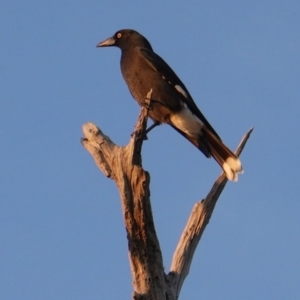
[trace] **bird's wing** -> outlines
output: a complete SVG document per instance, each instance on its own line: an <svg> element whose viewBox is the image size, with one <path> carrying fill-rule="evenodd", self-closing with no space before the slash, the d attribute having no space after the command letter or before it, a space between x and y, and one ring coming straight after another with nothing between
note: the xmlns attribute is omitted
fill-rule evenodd
<svg viewBox="0 0 300 300"><path fill-rule="evenodd" d="M140 48L141 53L147 62L155 71L159 73L164 80L176 91L182 100L187 106L193 114L197 116L214 135L220 139L217 133L206 119L197 106L185 86L178 77L168 64L159 56L154 52L148 49L144 48Z"/></svg>

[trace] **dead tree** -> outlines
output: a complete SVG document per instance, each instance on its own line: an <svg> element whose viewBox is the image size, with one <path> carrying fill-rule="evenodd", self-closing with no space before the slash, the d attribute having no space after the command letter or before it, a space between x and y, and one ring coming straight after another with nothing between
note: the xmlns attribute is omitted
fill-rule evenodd
<svg viewBox="0 0 300 300"><path fill-rule="evenodd" d="M142 108L135 129L135 131L126 147L118 146L95 125L91 123L83 124L83 132L85 136L81 141L86 150L93 156L96 164L107 177L113 179L119 189L124 220L127 233L130 263L134 290L132 298L138 300L175 300L179 298L180 291L184 281L189 272L190 267L196 248L212 214L217 201L227 182L226 176L223 172L215 182L206 198L196 203L193 208L191 214L174 253L169 273L165 275L161 251L154 224L152 214L149 185L150 181L150 174L142 168L141 148L145 137L148 115L148 110L150 104ZM243 149L253 129L252 127L243 137L235 153L239 156ZM151 99L151 91L146 98Z"/></svg>

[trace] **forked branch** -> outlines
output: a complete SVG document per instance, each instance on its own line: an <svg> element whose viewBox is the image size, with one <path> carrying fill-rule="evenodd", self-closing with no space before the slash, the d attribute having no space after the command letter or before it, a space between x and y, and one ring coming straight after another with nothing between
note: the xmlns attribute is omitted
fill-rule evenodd
<svg viewBox="0 0 300 300"><path fill-rule="evenodd" d="M128 145L124 147L117 146L95 125L91 123L83 124L83 132L85 136L81 141L86 150L92 155L96 164L105 175L115 181L119 189L124 220L127 233L129 256L134 288L133 299L140 300L152 299L161 300L174 300L178 299L181 288L189 270L193 255L212 213L216 203L227 181L225 174L221 174L205 199L195 204L190 217L185 228L173 257L170 273L165 275L160 247L154 225L150 200L150 174L143 170L141 154L142 145L145 138L148 114L148 110L151 105L151 90L145 100L146 104L142 109L136 126ZM243 138L236 152L238 156L246 143L252 131L252 128Z"/></svg>

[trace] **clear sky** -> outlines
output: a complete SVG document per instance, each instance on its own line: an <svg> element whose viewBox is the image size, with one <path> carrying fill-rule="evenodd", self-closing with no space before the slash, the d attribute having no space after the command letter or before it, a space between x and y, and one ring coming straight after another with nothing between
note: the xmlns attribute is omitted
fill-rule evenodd
<svg viewBox="0 0 300 300"><path fill-rule="evenodd" d="M121 76L119 65L120 50L115 48L97 49L95 44L123 28L133 28L147 37L156 52L168 62L186 85L199 107L229 147L235 149L243 134L251 127L255 129L241 157L245 171L238 183L229 183L222 195L194 257L190 273L182 289L181 299L300 299L300 202L299 198L300 168L299 118L300 114L300 1L246 1L168 1L154 2L114 1L34 1L0 0L0 134L0 298L4 300L63 300L130 299L132 290L126 240L117 188L113 181L104 177L80 143L81 125L88 121L94 122L119 145L126 145L134 128L139 111ZM163 253L165 269L168 273L173 252L194 203L205 197L221 169L165 124L151 132L143 148L143 167L151 173L151 198L156 227Z"/></svg>

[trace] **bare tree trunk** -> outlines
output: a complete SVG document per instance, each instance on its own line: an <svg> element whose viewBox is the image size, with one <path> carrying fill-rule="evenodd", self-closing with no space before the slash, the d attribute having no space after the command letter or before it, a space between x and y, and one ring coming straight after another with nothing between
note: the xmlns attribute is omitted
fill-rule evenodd
<svg viewBox="0 0 300 300"><path fill-rule="evenodd" d="M149 186L150 182L150 174L143 170L141 154L142 145L145 135L149 107L143 107L130 142L126 147L120 147L114 144L108 136L104 135L100 129L92 123L88 123L83 126L83 130L85 137L81 140L84 147L93 157L97 165L105 175L115 181L119 189L128 242L130 263L133 281L133 299L140 300L149 299L166 300L174 300L178 299L181 288L187 275L197 246L214 209L216 203L227 182L224 172L219 176L206 198L195 205L175 251L169 274L165 275L159 242L156 233L152 215ZM239 155L243 149L253 129L251 129L245 134L235 154ZM146 97L151 99L151 91Z"/></svg>

